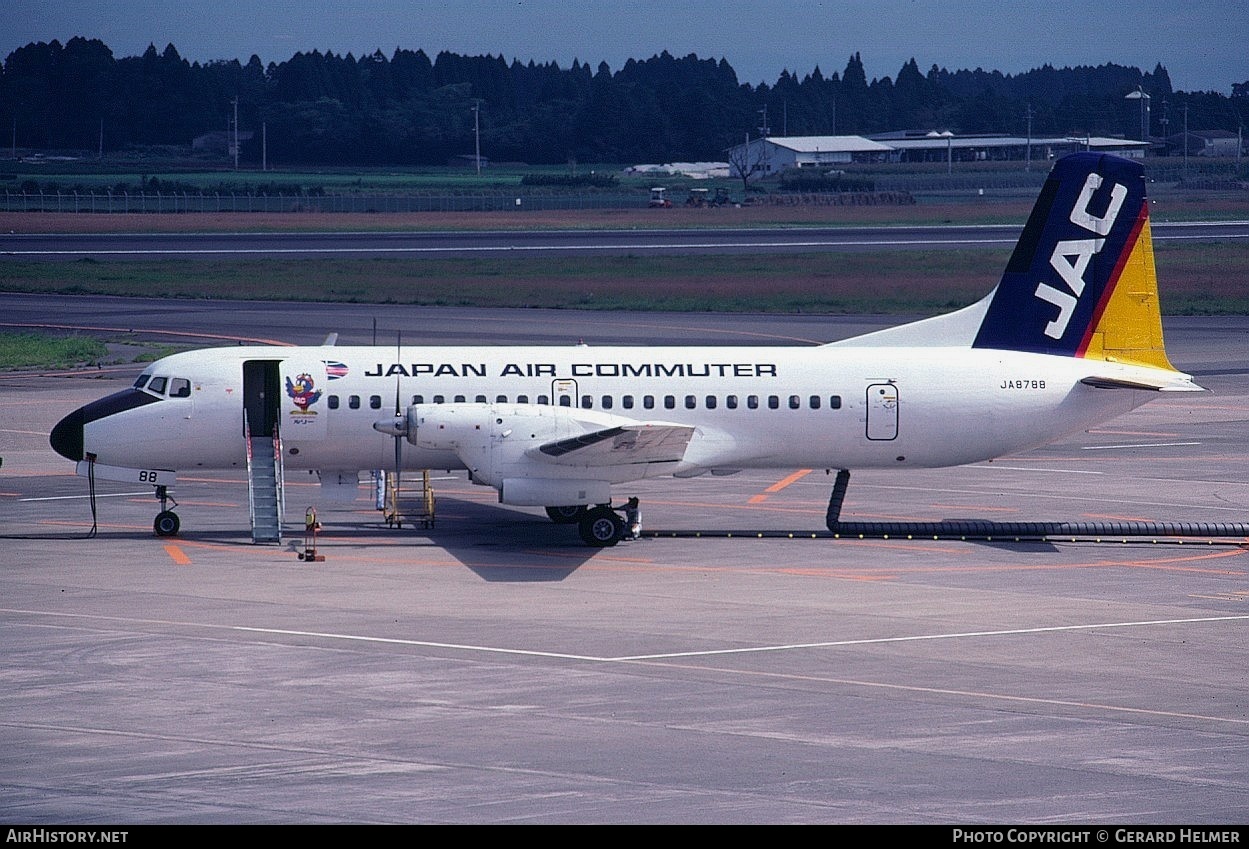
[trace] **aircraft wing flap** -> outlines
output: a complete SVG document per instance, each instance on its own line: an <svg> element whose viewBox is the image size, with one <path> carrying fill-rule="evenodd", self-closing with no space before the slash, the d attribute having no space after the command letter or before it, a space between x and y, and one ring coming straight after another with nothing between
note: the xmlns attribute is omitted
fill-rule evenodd
<svg viewBox="0 0 1249 849"><path fill-rule="evenodd" d="M552 462L582 466L601 466L680 462L694 433L694 426L657 423L638 423L605 428L542 444L532 453Z"/></svg>

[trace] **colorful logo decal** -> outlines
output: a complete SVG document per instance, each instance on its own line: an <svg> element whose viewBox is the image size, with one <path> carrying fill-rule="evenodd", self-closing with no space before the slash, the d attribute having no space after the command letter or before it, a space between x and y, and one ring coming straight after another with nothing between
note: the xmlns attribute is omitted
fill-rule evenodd
<svg viewBox="0 0 1249 849"><path fill-rule="evenodd" d="M335 361L323 361L326 367L327 376L330 381L348 376L348 367L343 363Z"/></svg>
<svg viewBox="0 0 1249 849"><path fill-rule="evenodd" d="M289 376L286 380L286 392L302 414L316 415L314 411L308 409L319 400L322 394L321 390L316 390L313 378L308 373L302 373L296 377L293 383Z"/></svg>

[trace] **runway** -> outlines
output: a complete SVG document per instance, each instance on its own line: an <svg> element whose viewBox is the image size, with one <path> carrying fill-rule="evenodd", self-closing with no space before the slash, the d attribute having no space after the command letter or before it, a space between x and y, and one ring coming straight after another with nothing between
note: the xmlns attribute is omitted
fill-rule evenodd
<svg viewBox="0 0 1249 849"><path fill-rule="evenodd" d="M435 256L476 257L495 255L569 255L777 253L783 252L959 249L1014 246L1022 225L958 225L910 226L893 225L868 227L683 228L471 231L236 232L134 233L0 233L0 255L15 259L61 261L77 259L112 260L160 259L285 258L431 257ZM1249 221L1216 222L1153 223L1153 238L1160 243L1191 240L1218 241L1249 239Z"/></svg>
<svg viewBox="0 0 1249 849"><path fill-rule="evenodd" d="M311 481L288 480L288 537L282 547L249 544L244 477L212 473L179 480L180 537L153 537L154 497L122 484L99 483L95 537L85 483L47 446L47 430L67 410L129 384L139 367L0 376L0 622L4 651L0 666L0 820L9 823L668 823L1243 824L1249 814L1249 686L1243 656L1249 630L1249 551L1235 540L999 544L818 538L833 478L819 469L639 483L645 528L682 534L593 550L534 510L505 507L461 476L435 472L438 512L434 530L386 529L366 492L345 510L321 510L320 563L298 560ZM1168 318L1169 355L1210 391L1160 399L1106 425L1040 450L960 469L853 475L843 517L875 521L977 517L1004 520L1244 521L1249 514L1249 365L1245 352L1249 318ZM665 315L348 306L157 301L0 295L3 324L107 327L142 338L209 344L318 342L331 330L349 345L402 328L405 342L523 343L812 345L894 322L880 317ZM769 532L765 539L714 534L728 528Z"/></svg>

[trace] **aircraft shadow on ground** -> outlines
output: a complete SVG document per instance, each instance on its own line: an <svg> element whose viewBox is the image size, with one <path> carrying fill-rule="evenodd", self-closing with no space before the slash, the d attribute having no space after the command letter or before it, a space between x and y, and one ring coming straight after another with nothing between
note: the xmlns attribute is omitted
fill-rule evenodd
<svg viewBox="0 0 1249 849"><path fill-rule="evenodd" d="M324 522L334 541L388 539L400 544L409 539L412 545L431 545L441 549L488 582L555 582L565 579L601 550L584 545L579 537L576 525L557 525L546 517L495 504L481 503L444 496L439 499L436 519L432 527L423 527L419 523L388 527L378 512L376 520L357 518L343 522L344 517L329 512ZM302 535L291 535L287 542L297 547L302 544Z"/></svg>

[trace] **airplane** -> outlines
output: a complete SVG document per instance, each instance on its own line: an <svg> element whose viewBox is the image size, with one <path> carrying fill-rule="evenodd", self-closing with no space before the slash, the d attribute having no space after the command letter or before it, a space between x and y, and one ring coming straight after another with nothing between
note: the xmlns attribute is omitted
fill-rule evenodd
<svg viewBox="0 0 1249 849"><path fill-rule="evenodd" d="M998 285L979 302L952 312L814 347L371 346L229 347L174 353L147 366L132 386L68 413L50 432L50 444L85 476L153 485L162 508L153 525L157 536L177 534L181 522L167 504L178 473L277 465L277 482L252 486L279 489L284 469L316 472L326 499L351 500L364 470L467 470L472 482L495 489L501 504L544 508L556 523L576 523L585 543L603 548L621 540L625 525L611 503L613 486L648 478L730 474L748 469L826 468L842 477L856 469L917 469L970 464L1037 447L1132 410L1162 392L1201 391L1190 376L1174 369L1165 352L1142 163L1107 154L1081 151L1058 160L1049 174Z"/></svg>

